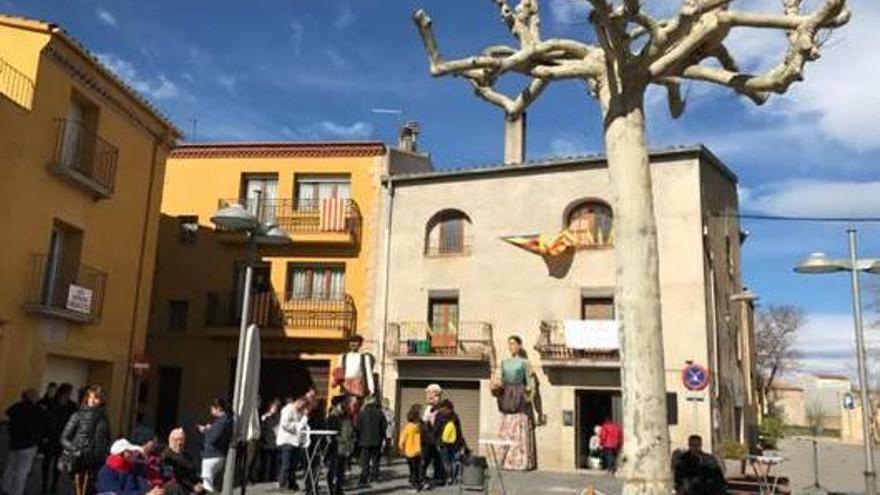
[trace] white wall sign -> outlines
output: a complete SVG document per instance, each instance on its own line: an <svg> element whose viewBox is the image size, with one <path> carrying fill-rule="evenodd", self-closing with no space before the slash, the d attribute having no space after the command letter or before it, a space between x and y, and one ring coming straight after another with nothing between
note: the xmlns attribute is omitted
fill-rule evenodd
<svg viewBox="0 0 880 495"><path fill-rule="evenodd" d="M69 287L66 308L69 310L85 314L90 314L92 305L93 292L91 289L73 284L72 283Z"/></svg>

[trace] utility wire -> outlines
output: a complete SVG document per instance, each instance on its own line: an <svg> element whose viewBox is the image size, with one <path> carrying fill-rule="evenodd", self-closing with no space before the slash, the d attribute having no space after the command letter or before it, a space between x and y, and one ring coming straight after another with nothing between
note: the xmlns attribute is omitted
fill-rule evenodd
<svg viewBox="0 0 880 495"><path fill-rule="evenodd" d="M880 217L835 217L787 216L759 214L712 212L712 215L716 217L736 218L743 219L771 221L809 222L847 223L875 223L880 222Z"/></svg>

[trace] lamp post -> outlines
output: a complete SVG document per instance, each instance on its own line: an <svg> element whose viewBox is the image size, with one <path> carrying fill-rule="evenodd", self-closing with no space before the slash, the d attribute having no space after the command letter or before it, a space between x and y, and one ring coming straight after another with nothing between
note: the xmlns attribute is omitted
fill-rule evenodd
<svg viewBox="0 0 880 495"><path fill-rule="evenodd" d="M258 208L256 215L236 202L218 210L211 218L212 223L225 230L242 233L246 236L248 256L247 256L238 342L232 405L233 423L233 442L230 442L225 463L222 494L228 495L233 493L238 438L242 421L237 412L242 409L242 388L244 341L250 317L250 296L253 274L253 266L256 261L258 244L281 245L290 242L290 238L281 229L274 225L259 222L261 203L259 194L256 199Z"/></svg>
<svg viewBox="0 0 880 495"><path fill-rule="evenodd" d="M870 423L871 419L871 406L868 388L869 384L867 377L866 362L859 276L861 271L880 275L880 259L872 258L866 258L858 259L857 254L856 229L848 229L849 251L849 258L835 259L830 258L823 253L812 253L795 267L796 273L811 274L822 274L846 271L851 273L852 300L853 312L855 329L857 362L862 404L862 421L864 441L866 495L876 495L876 481Z"/></svg>

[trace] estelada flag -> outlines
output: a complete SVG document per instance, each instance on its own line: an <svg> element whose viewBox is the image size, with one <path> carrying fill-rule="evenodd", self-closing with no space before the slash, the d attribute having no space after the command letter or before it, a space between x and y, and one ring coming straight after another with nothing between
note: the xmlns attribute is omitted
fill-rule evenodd
<svg viewBox="0 0 880 495"><path fill-rule="evenodd" d="M569 249L575 247L576 241L572 233L566 228L555 237L549 240L542 234L511 236L502 237L502 240L533 253L545 256L557 256L562 254Z"/></svg>

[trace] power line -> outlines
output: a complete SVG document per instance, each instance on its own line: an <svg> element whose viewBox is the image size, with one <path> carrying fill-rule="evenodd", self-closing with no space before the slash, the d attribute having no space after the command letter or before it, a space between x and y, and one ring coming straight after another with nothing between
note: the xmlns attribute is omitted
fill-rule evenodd
<svg viewBox="0 0 880 495"><path fill-rule="evenodd" d="M711 214L716 217L721 217L769 221L811 222L844 223L875 223L880 222L880 217L827 217L797 216L770 215L764 214L734 213L714 212Z"/></svg>

